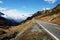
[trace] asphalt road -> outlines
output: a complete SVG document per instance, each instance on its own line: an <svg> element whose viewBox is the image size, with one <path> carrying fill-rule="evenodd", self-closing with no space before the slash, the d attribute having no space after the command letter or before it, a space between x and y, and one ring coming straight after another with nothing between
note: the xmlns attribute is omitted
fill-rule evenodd
<svg viewBox="0 0 60 40"><path fill-rule="evenodd" d="M60 25L57 25L49 23L37 21L36 20L37 24L38 24L48 33L56 40L60 40Z"/></svg>
<svg viewBox="0 0 60 40"><path fill-rule="evenodd" d="M21 35L24 35L24 37L29 34L31 35L30 37L32 37L32 39L37 40L37 39L48 40L50 36L47 36L47 34L44 34L44 31L40 27L38 24L36 24L29 27L29 26L23 29L16 37L14 40L20 40ZM38 32L38 33L41 33L42 32L43 34L41 34L41 38L39 34L36 35L34 34L35 36L31 35L32 32L36 32L36 33ZM26 35L22 34L26 32L28 33ZM27 30L31 30L31 31L27 32ZM27 38L29 38L29 36ZM43 36L43 35L45 35ZM35 36L37 36L35 37ZM31 33L30 32L31 32ZM37 38L38 37L38 38Z"/></svg>

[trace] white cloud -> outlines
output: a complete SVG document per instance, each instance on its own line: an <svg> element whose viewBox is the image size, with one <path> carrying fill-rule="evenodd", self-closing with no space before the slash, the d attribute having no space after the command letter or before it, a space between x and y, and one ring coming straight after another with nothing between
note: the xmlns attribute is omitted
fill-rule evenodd
<svg viewBox="0 0 60 40"><path fill-rule="evenodd" d="M4 1L0 1L0 4L4 3L2 2Z"/></svg>
<svg viewBox="0 0 60 40"><path fill-rule="evenodd" d="M44 8L41 10L49 10L51 8Z"/></svg>
<svg viewBox="0 0 60 40"><path fill-rule="evenodd" d="M45 1L49 3L49 4L54 3L58 0L43 0Z"/></svg>
<svg viewBox="0 0 60 40"><path fill-rule="evenodd" d="M3 17L7 17L5 16L8 15L8 16L13 18L16 19L20 19L18 18L23 19L25 19L30 16L32 16L27 13L21 12L15 9L12 9L10 10L3 11L4 14L7 14Z"/></svg>

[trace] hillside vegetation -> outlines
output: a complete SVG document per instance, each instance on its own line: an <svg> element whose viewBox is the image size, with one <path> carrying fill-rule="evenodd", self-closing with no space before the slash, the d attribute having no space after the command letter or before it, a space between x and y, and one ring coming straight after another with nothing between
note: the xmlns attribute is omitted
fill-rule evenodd
<svg viewBox="0 0 60 40"><path fill-rule="evenodd" d="M32 20L30 20L25 23L20 24L22 25L14 26L13 28L13 26L7 29L3 28L0 28L0 40L4 40L5 38L5 40L10 39L15 37L15 33L17 36L18 33L22 31L25 27L29 27L35 24L36 23ZM4 32L3 34L1 33Z"/></svg>
<svg viewBox="0 0 60 40"><path fill-rule="evenodd" d="M36 21L37 20L38 20L46 22L52 23L60 25L60 4L59 4L54 8L49 10L45 10L40 13L36 13L39 14L41 15L35 16Z"/></svg>

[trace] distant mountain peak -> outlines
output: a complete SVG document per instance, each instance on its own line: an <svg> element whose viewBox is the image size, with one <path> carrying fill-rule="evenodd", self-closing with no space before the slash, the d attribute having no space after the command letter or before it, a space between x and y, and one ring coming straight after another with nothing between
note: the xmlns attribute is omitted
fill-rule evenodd
<svg viewBox="0 0 60 40"><path fill-rule="evenodd" d="M0 16L3 15L5 15L1 12L0 11Z"/></svg>
<svg viewBox="0 0 60 40"><path fill-rule="evenodd" d="M59 4L56 6L60 8L60 4Z"/></svg>
<svg viewBox="0 0 60 40"><path fill-rule="evenodd" d="M59 4L53 9L60 9L60 4Z"/></svg>
<svg viewBox="0 0 60 40"><path fill-rule="evenodd" d="M60 2L59 4L56 6L60 6Z"/></svg>

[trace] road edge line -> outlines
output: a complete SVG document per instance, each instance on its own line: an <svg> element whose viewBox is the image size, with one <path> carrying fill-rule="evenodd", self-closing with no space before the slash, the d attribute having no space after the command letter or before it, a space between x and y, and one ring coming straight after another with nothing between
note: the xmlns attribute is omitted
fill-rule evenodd
<svg viewBox="0 0 60 40"><path fill-rule="evenodd" d="M60 40L58 38L49 31L42 25L37 22L38 25L40 26L47 32L53 37L57 40Z"/></svg>

